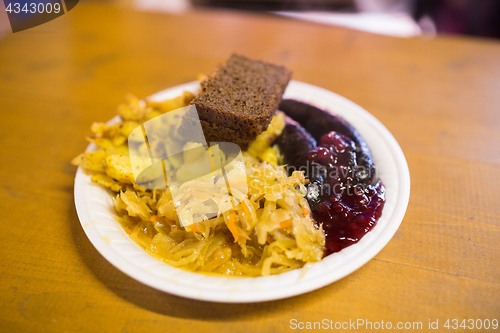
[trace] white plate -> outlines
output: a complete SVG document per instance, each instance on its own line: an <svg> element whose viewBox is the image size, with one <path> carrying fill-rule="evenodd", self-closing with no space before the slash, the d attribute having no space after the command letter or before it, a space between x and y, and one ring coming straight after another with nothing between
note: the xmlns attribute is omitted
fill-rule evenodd
<svg viewBox="0 0 500 333"><path fill-rule="evenodd" d="M78 167L75 180L75 200L77 212L83 228L89 239L98 251L114 266L131 277L151 287L176 295L200 300L233 303L242 303L268 301L294 296L320 288L346 276L362 266L375 256L392 238L402 221L409 201L410 185L409 171L403 152L392 135L375 117L359 106L343 97L329 91L307 84L291 80L283 98L292 98L311 103L342 116L358 130L371 148L379 176L386 188L386 203L381 217L376 226L357 243L308 267L273 276L252 278L235 278L211 277L185 271L172 267L149 256L145 251L132 241L114 218L114 211L110 192L90 181L90 175ZM197 81L167 89L150 97L156 101L176 97L186 90L196 92L199 86ZM96 148L91 144L86 151Z"/></svg>

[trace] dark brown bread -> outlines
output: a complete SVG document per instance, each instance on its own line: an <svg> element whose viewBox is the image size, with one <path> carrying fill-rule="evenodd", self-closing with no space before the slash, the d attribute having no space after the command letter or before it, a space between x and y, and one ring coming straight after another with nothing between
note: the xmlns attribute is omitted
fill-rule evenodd
<svg viewBox="0 0 500 333"><path fill-rule="evenodd" d="M177 130L181 137L190 141L203 143L206 142L233 142L239 145L243 145L248 142L253 140L249 133L235 131L229 128L223 127L217 124L208 122L197 118L190 117L186 114L184 114ZM197 131L192 129L197 129L200 123L203 131L204 136L200 138L197 134ZM234 138L229 141L225 140L221 140L218 138Z"/></svg>
<svg viewBox="0 0 500 333"><path fill-rule="evenodd" d="M207 140L207 142L231 142L235 143L239 145L244 145L254 140L255 138L249 134L242 131L236 131L229 128L220 126L217 124L212 123L202 120L200 120L205 137ZM229 139L222 139L224 138L231 138Z"/></svg>
<svg viewBox="0 0 500 333"><path fill-rule="evenodd" d="M275 65L233 54L227 62L221 66L211 75L201 83L201 93L190 103L196 106L205 134L207 141L233 142L243 144L250 142L266 129L280 102L291 77L291 71L284 67Z"/></svg>

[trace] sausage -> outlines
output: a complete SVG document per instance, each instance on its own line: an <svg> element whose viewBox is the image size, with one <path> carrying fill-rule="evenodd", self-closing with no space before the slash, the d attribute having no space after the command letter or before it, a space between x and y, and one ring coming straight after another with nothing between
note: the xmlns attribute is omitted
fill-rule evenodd
<svg viewBox="0 0 500 333"><path fill-rule="evenodd" d="M307 153L316 148L317 144L316 140L298 123L289 117L285 115L285 127L283 131L273 144L277 144L284 158L284 163L288 165L290 173L292 168L298 170L305 165Z"/></svg>
<svg viewBox="0 0 500 333"><path fill-rule="evenodd" d="M356 145L356 158L357 162L360 167L360 171L357 175L361 182L372 185L375 181L375 167L371 152L366 142L357 130L349 123L341 117L334 115L327 111L321 109L309 104L300 101L289 99L285 99L280 104L279 109L285 113L289 117L299 123L315 140L319 141L323 135L327 134L334 131L349 137Z"/></svg>

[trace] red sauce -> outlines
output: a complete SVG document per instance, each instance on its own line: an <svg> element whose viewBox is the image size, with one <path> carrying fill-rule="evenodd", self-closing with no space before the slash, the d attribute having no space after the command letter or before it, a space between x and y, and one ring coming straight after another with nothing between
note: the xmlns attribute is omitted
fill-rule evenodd
<svg viewBox="0 0 500 333"><path fill-rule="evenodd" d="M332 132L322 137L317 148L308 153L309 168L311 184L315 184L316 189L308 192L309 199L313 213L313 217L316 223L322 223L326 238L326 247L325 256L340 250L357 242L375 226L381 215L385 201L385 189L380 180L373 183L365 178L361 180L356 176L362 171L356 161L356 144L347 137L336 132Z"/></svg>

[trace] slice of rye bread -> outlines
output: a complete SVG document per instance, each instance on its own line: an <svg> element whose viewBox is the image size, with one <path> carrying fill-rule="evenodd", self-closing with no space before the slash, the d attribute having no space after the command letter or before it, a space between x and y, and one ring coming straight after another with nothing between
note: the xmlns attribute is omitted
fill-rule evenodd
<svg viewBox="0 0 500 333"><path fill-rule="evenodd" d="M275 65L233 54L226 63L221 66L201 83L201 91L191 103L195 105L204 130L207 141L233 142L243 144L253 141L257 136L267 128L282 98L284 92L290 80L292 72L284 67Z"/></svg>
<svg viewBox="0 0 500 333"><path fill-rule="evenodd" d="M254 140L256 136L254 137L247 133L235 131L235 130L202 120L200 120L204 134L207 139L207 142L233 142L245 148L246 144ZM222 139L224 138L231 138L229 139Z"/></svg>
<svg viewBox="0 0 500 333"><path fill-rule="evenodd" d="M185 138L189 138L190 141L203 143L203 139L207 142L232 142L246 148L246 144L256 139L251 134L243 132L238 132L229 128L223 127L216 124L190 117L184 115L179 127L178 128L178 134ZM200 123L203 131L204 137L199 137L196 130L192 130L197 128L197 123ZM229 140L223 138L225 138L232 138Z"/></svg>

